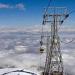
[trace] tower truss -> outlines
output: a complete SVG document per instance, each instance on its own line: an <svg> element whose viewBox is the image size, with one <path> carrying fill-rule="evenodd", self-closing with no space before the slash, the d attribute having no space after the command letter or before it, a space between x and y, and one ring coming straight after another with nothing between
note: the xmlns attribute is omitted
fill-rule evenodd
<svg viewBox="0 0 75 75"><path fill-rule="evenodd" d="M60 38L58 33L59 33L58 29L59 31L59 27L69 15L68 16L67 8L63 7L48 7L47 11L46 12L43 16L43 25L51 25L51 30L50 28L51 32L50 37L47 36L47 46L46 50L47 48L46 53L47 51L46 56L45 68L43 74L44 75L63 75L63 64L61 51L60 46Z"/></svg>

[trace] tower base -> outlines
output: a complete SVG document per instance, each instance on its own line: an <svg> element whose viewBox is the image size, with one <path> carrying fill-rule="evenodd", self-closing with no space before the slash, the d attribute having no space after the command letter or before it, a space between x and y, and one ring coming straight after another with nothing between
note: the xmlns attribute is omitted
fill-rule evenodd
<svg viewBox="0 0 75 75"><path fill-rule="evenodd" d="M51 73L52 74L42 72L42 75L63 75L63 73L61 72L55 71Z"/></svg>

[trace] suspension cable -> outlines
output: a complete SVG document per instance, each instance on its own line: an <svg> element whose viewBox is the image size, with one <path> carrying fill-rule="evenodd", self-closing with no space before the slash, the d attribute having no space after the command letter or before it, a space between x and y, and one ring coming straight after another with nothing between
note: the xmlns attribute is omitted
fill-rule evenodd
<svg viewBox="0 0 75 75"><path fill-rule="evenodd" d="M65 44L67 44L72 43L75 39L72 39L72 40L66 43L67 42L61 41L61 42Z"/></svg>
<svg viewBox="0 0 75 75"><path fill-rule="evenodd" d="M53 0L49 0L49 3L45 11L45 15L47 11L52 1Z"/></svg>

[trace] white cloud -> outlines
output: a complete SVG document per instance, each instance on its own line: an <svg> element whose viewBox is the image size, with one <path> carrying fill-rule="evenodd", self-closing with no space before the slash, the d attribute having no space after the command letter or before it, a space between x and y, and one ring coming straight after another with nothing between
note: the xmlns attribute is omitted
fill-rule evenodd
<svg viewBox="0 0 75 75"><path fill-rule="evenodd" d="M0 3L0 9L15 9L16 8L20 10L25 10L25 8L24 4L20 3L15 5L11 5L2 3Z"/></svg>
<svg viewBox="0 0 75 75"><path fill-rule="evenodd" d="M7 4L4 4L0 3L0 9L5 8L9 8L11 7Z"/></svg>
<svg viewBox="0 0 75 75"><path fill-rule="evenodd" d="M18 4L16 4L16 8L17 8L21 10L25 10L25 8L24 4L20 3Z"/></svg>

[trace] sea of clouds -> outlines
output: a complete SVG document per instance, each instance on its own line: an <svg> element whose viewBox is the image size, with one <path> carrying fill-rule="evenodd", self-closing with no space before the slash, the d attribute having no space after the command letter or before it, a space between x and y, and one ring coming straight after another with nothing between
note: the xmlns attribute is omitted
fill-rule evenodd
<svg viewBox="0 0 75 75"><path fill-rule="evenodd" d="M38 29L36 30L37 29L33 30L31 27L31 31L27 31L27 28L26 30L24 29L20 30L22 29L4 29L4 30L3 32L1 28L0 31L1 31L0 34L0 74L2 74L1 71L7 68L19 68L24 69L22 68L28 69L32 69L30 70L35 71L35 68L38 72L40 68L40 64L42 68L43 67L45 62L45 53L44 53L41 55L39 50L40 46L40 42L39 44L40 38L40 34L41 34L39 30ZM60 41L61 39L61 48L63 59L64 68L64 72L66 72L66 74L71 75L75 75L75 32L74 30L68 29L68 31L65 29L63 30L59 33L61 38Z"/></svg>

